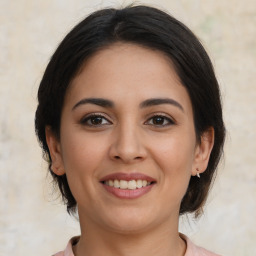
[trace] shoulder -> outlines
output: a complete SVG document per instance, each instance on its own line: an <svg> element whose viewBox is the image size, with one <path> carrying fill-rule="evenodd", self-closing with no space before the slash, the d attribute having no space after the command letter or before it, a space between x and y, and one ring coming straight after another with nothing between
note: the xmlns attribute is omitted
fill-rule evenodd
<svg viewBox="0 0 256 256"><path fill-rule="evenodd" d="M68 243L64 251L61 251L51 256L74 256L72 248L73 245L77 243L80 237L78 236L71 238Z"/></svg>
<svg viewBox="0 0 256 256"><path fill-rule="evenodd" d="M205 249L201 247L195 245L189 238L182 234L180 234L180 237L185 241L187 245L187 249L185 255L183 256L221 256L218 254L216 254Z"/></svg>
<svg viewBox="0 0 256 256"><path fill-rule="evenodd" d="M59 252L55 254L51 255L54 256L64 256L64 251L60 251L62 252Z"/></svg>

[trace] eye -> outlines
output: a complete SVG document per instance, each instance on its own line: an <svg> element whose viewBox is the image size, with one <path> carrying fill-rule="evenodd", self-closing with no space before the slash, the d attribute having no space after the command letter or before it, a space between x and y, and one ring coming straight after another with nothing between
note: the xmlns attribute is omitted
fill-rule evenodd
<svg viewBox="0 0 256 256"><path fill-rule="evenodd" d="M174 121L170 118L163 115L154 115L154 116L147 120L146 124L152 125L154 126L165 127L163 126L173 125L174 123Z"/></svg>
<svg viewBox="0 0 256 256"><path fill-rule="evenodd" d="M107 119L107 118L102 115L98 114L92 114L88 115L81 120L81 124L88 126L99 126L108 125L112 123Z"/></svg>

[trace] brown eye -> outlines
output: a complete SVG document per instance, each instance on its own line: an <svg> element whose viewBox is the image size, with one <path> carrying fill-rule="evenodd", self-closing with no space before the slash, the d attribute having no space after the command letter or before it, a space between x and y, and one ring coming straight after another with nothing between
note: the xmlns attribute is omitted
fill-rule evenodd
<svg viewBox="0 0 256 256"><path fill-rule="evenodd" d="M111 122L107 120L104 116L100 115L91 115L87 116L81 120L81 124L88 126L98 126L109 125L110 123Z"/></svg>
<svg viewBox="0 0 256 256"><path fill-rule="evenodd" d="M170 125L173 125L174 123L174 122L171 118L164 116L160 115L156 115L152 117L145 123L153 126L162 127Z"/></svg>
<svg viewBox="0 0 256 256"><path fill-rule="evenodd" d="M163 125L165 120L165 118L163 117L157 116L152 118L152 123L155 125Z"/></svg>
<svg viewBox="0 0 256 256"><path fill-rule="evenodd" d="M90 120L91 124L94 125L98 125L102 124L103 120L103 118L98 116L99 117L92 117Z"/></svg>

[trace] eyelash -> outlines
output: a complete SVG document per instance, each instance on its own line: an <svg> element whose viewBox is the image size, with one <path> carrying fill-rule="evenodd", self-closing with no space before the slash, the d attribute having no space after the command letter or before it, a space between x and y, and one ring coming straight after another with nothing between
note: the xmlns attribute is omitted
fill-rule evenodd
<svg viewBox="0 0 256 256"><path fill-rule="evenodd" d="M83 125L85 125L91 127L101 127L105 125L109 125L112 124L105 116L99 113L94 113L86 116L79 122ZM149 118L144 124L152 126L160 127L164 127L168 126L176 124L175 123L175 121L169 117L166 116L162 114L155 114ZM92 124L93 117L94 118L101 118L101 120L104 119L109 123L107 124ZM166 124L160 124L160 125L148 122L151 120L153 121L154 118L159 118L164 119L164 123ZM87 122L90 121L90 124Z"/></svg>
<svg viewBox="0 0 256 256"><path fill-rule="evenodd" d="M148 119L145 123L146 124L150 121L148 120L153 120L155 118L159 118L164 119L164 123L165 122L167 121L167 125L166 123L164 124L156 125L158 124L147 124L149 125L159 127L164 127L168 126L173 125L175 124L174 120L169 117L166 116L162 114L154 114L153 116Z"/></svg>
<svg viewBox="0 0 256 256"><path fill-rule="evenodd" d="M92 127L99 127L105 125L107 124L102 124L96 125L98 124L92 124L92 119L95 118L99 118L107 120L107 122L111 124L111 123L104 115L97 113L92 113L94 114L90 114L86 116L83 118L82 119L80 122L83 126L84 125ZM88 124L88 121L91 121L91 124Z"/></svg>

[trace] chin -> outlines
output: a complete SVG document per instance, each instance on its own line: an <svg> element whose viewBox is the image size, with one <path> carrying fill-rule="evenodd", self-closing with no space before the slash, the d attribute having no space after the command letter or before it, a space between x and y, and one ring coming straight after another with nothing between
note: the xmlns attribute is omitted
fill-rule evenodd
<svg viewBox="0 0 256 256"><path fill-rule="evenodd" d="M124 211L126 212L125 213L122 211L118 213L116 212L112 212L111 214L105 222L108 226L108 228L117 233L128 234L135 233L139 233L149 229L150 227L154 226L154 223L157 218L157 216L153 217L152 211L149 215L150 211L145 212L128 209Z"/></svg>

